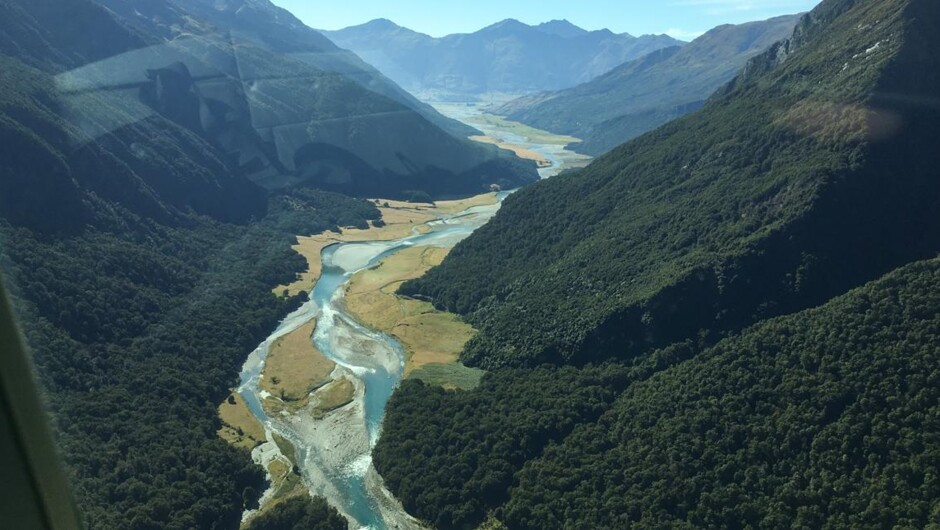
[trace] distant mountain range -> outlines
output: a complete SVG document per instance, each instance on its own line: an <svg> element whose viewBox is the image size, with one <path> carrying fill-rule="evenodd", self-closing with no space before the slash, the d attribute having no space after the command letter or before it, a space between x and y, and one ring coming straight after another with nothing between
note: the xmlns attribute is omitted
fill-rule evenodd
<svg viewBox="0 0 940 530"><path fill-rule="evenodd" d="M750 58L762 52L775 42L790 35L798 19L797 14L738 25L723 25L715 28L685 46L665 48L623 65L596 79L569 89L523 97L497 108L495 112L516 121L554 132L568 134L582 139L583 143L573 145L574 149L587 154L599 155L622 143L700 107L715 90L731 79Z"/></svg>
<svg viewBox="0 0 940 530"><path fill-rule="evenodd" d="M510 18L470 34L457 34L436 38L407 29L385 19L377 19L365 24L334 31L321 32L342 47L351 50L405 88L415 93L443 95L474 96L489 93L522 94L567 88L590 80L621 64L662 48L684 44L666 35L646 35L637 37L627 34L616 34L608 30L587 31L565 20L553 20L533 27Z"/></svg>

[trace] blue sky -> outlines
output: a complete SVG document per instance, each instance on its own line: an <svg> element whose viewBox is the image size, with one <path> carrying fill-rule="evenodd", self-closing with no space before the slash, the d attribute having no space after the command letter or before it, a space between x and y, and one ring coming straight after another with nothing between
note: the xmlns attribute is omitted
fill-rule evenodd
<svg viewBox="0 0 940 530"><path fill-rule="evenodd" d="M730 23L734 24L811 10L820 0L271 0L276 4L291 11L308 25L320 29L337 29L366 22L376 18L388 18L403 26L435 36L471 32L506 18L514 18L530 24L555 19L566 19L586 29L608 28L618 33L627 32L636 35L651 33L665 33L688 40L720 24Z"/></svg>

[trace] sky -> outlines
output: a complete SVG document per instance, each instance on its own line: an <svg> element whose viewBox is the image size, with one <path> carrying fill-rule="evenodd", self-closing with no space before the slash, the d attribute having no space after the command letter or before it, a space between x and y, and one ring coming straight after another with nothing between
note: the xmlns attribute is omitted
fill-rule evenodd
<svg viewBox="0 0 940 530"><path fill-rule="evenodd" d="M469 33L510 17L531 25L554 19L565 19L588 30L607 28L617 33L627 32L634 35L666 33L678 39L689 40L716 26L729 23L735 24L811 10L820 0L271 0L276 4L289 10L309 26L319 29L333 30L364 23L377 18L386 18L411 29L437 37L453 33Z"/></svg>

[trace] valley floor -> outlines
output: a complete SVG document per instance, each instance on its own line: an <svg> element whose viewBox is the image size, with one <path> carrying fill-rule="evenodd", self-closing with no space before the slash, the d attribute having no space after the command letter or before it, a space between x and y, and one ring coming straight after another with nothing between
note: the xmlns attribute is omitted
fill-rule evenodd
<svg viewBox="0 0 940 530"><path fill-rule="evenodd" d="M471 136L470 140L497 145L502 148L512 151L520 157L536 161L539 168L539 173L543 179L554 176L565 170L582 168L589 164L593 158L570 150L566 147L582 141L577 138L553 133L531 127L488 112L489 104L469 102L462 103L428 101L438 112L479 129L484 135Z"/></svg>
<svg viewBox="0 0 940 530"><path fill-rule="evenodd" d="M367 229L349 228L337 232L329 231L313 235L298 235L297 244L292 248L306 259L308 266L307 270L301 273L296 281L288 285L274 287L275 294L292 296L302 292L310 292L320 277L322 270L321 254L323 249L333 244L345 242L388 241L399 239L415 233L425 233L429 230L426 224L444 215L450 215L477 206L491 205L497 202L496 193L489 193L465 199L449 201L439 201L433 204L427 203L412 203L382 199L373 199L382 215L382 226L374 225Z"/></svg>
<svg viewBox="0 0 940 530"><path fill-rule="evenodd" d="M285 499L309 492L326 498L354 523L369 519L399 528L420 527L385 488L369 457L384 410L384 402L376 409L375 392L390 394L397 379L379 380L360 371L369 366L380 367L380 372L419 380L444 389L472 389L479 384L484 371L466 367L457 360L460 352L476 331L457 316L436 310L430 303L397 295L401 283L421 276L444 260L453 245L489 219L499 207L500 194L488 193L465 199L422 204L380 199L372 200L383 216L367 228L342 228L311 235L299 235L293 249L307 261L307 269L292 283L274 287L273 294L284 297L306 292L312 301L279 327L246 364L242 388L218 408L224 426L219 433L229 442L252 451L255 461L266 468L271 486L262 500L262 511L274 509ZM481 129L485 135L474 140L496 144L537 162L543 179L585 164L591 159L566 150L567 145L578 140L539 131L485 114L476 105L447 107L447 114ZM339 282L337 296L325 296L318 284ZM247 512L246 523L260 512ZM349 272L337 277L336 270Z"/></svg>
<svg viewBox="0 0 940 530"><path fill-rule="evenodd" d="M261 510L247 513L246 523L289 498L312 491L339 506L345 493L335 486L328 470L360 466L358 455L369 455L372 436L366 428L365 384L354 368L394 354L379 342L357 333L353 325L333 319L329 330L318 330L336 337L343 350L362 352L362 363L348 358L342 363L334 362L318 348L316 339L322 311L315 311L316 315L271 338L259 371L257 387L263 414L283 426L275 429L269 421L262 422L239 391L218 407L223 424L220 435L232 444L252 451L255 461L266 469L271 486L263 497ZM351 316L371 330L387 334L400 342L404 351L404 377L414 377L448 388L472 388L478 384L483 372L460 365L457 354L475 331L456 316L435 310L429 303L398 296L395 291L403 281L420 276L445 258L452 242L404 248L368 267L377 257L409 237L423 235L450 225L461 226L463 218L487 218L498 208L499 198L494 192L465 199L423 205L382 199L373 200L382 214L382 222L365 229L351 228L299 237L294 249L306 259L309 267L293 283L273 289L277 296L307 292L311 297L324 272L324 248L343 243L365 243L337 247L330 256L330 266L356 272L346 281L342 303ZM393 520L403 528L416 526L384 488L368 459L361 462L363 487L376 502L385 521ZM285 431L306 442L305 454L317 447L317 466L308 467Z"/></svg>

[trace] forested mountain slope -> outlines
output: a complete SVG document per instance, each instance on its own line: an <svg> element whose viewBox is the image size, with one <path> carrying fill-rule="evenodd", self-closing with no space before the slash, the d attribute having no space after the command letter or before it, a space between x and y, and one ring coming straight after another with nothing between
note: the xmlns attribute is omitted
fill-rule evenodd
<svg viewBox="0 0 940 530"><path fill-rule="evenodd" d="M597 423L584 426L522 470L504 516L512 528L556 529L563 520L568 527L701 527L928 528L940 515L940 477L933 472L940 456L940 259L909 265L816 309L767 321L643 382L632 385Z"/></svg>
<svg viewBox="0 0 940 530"><path fill-rule="evenodd" d="M669 47L624 64L593 80L569 89L523 97L497 108L494 112L514 120L543 129L574 136L584 141L571 146L577 151L598 156L623 143L674 119L700 108L712 93L733 78L749 59L761 53L776 42L790 36L799 17L792 15L738 25L725 25L715 28L682 47Z"/></svg>
<svg viewBox="0 0 940 530"><path fill-rule="evenodd" d="M938 151L940 80L934 54L940 5L928 0L826 0L799 22L792 37L755 59L699 112L624 145L578 174L558 177L512 195L492 222L456 248L440 268L402 288L462 312L482 330L463 357L491 369L474 391L448 392L416 382L405 383L391 399L374 463L410 512L440 529L506 526L510 529L611 528L929 528L938 521L940 482L933 472L940 450L937 385L940 332L940 263Z"/></svg>
<svg viewBox="0 0 940 530"><path fill-rule="evenodd" d="M380 19L361 25L323 33L341 46L357 53L397 82L416 93L435 93L439 96L472 97L488 93L518 94L567 88L594 78L626 62L661 48L684 44L665 35L646 35L635 37L628 34L615 34L608 30L587 31L566 21L554 21L535 26L531 26L513 19L505 20L469 34L457 34L436 38L401 27L388 20Z"/></svg>
<svg viewBox="0 0 940 530"><path fill-rule="evenodd" d="M523 371L503 369L486 375L478 390L450 393L411 381L394 395L375 455L378 468L409 511L443 529L473 527L490 514L511 529L606 528L928 528L938 520L940 477L933 471L940 462L940 349L940 258L908 265L815 309L768 320L693 356L696 345L691 342L657 351L627 369L618 367ZM610 392L619 392L610 406Z"/></svg>
<svg viewBox="0 0 940 530"><path fill-rule="evenodd" d="M143 37L114 22L113 17L90 2L51 0L38 0L27 2L9 0L0 4L0 53L11 57L15 57L32 66L46 70L78 66L113 56L116 52L130 50L144 45ZM84 38L90 28L98 32L95 39Z"/></svg>
<svg viewBox="0 0 940 530"><path fill-rule="evenodd" d="M6 1L0 4L11 15L0 21L7 35L16 35L18 30L31 39L3 40L5 50L23 51L22 59L0 55L4 73L0 81L0 133L3 137L0 188L0 214L17 224L44 230L71 230L92 219L92 202L97 199L115 200L132 213L164 222L179 222L179 216L191 211L226 221L242 222L265 213L268 202L262 189L233 172L221 152L213 147L208 139L153 111L131 120L125 100L89 90L72 99L63 92L56 73L97 58L114 56L142 46L142 42L91 2L72 1L63 13L93 21L91 26L102 38L96 47L71 46L54 25L62 22L53 2L41 3ZM75 33L72 37L84 43L84 38ZM103 123L114 123L101 133ZM24 61L42 68L29 67Z"/></svg>
<svg viewBox="0 0 940 530"><path fill-rule="evenodd" d="M244 451L234 449L215 434L221 426L215 410L238 382L237 374L246 357L302 299L281 300L271 295L271 286L293 279L306 264L290 249L295 233L317 232L339 225L361 224L378 214L368 203L321 192L300 192L275 199L265 219L246 227L186 215L185 226L172 227L136 215L109 201L93 201L93 219L72 234L49 237L0 218L0 264L38 371L79 509L89 529L176 528L238 528L244 508L254 506L266 486L264 473Z"/></svg>
<svg viewBox="0 0 940 530"><path fill-rule="evenodd" d="M228 396L246 356L302 298L283 300L271 295L272 286L293 279L306 263L289 248L298 233L312 233L338 226L363 225L380 215L372 204L340 195L306 189L291 189L272 194L252 182L221 143L167 108L138 114L147 93L135 84L129 93L76 89L63 74L145 48L153 37L121 23L103 8L84 0L0 0L0 239L0 265L34 360L85 527L113 529L132 528L239 528L243 510L256 504L266 485L263 471L245 454L219 439L216 407Z"/></svg>
<svg viewBox="0 0 940 530"><path fill-rule="evenodd" d="M578 364L611 358L628 359L657 347L699 336L710 341L754 322L815 305L909 261L931 256L940 248L940 182L935 169L940 163L940 80L935 27L940 23L940 5L926 0L827 0L799 22L792 37L750 61L739 77L713 97L702 110L619 147L579 173L548 180L513 195L490 223L456 247L440 267L401 288L404 293L429 297L439 307L461 313L481 331L465 348L463 360L482 367L533 366L543 362Z"/></svg>

